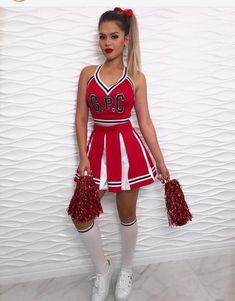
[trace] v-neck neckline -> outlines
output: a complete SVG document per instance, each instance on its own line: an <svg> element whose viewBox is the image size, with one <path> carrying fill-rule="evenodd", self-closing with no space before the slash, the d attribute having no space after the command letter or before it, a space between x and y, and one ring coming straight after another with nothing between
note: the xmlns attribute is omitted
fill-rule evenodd
<svg viewBox="0 0 235 301"><path fill-rule="evenodd" d="M126 66L124 65L122 74L120 78L115 82L117 83L115 83L110 86L108 86L101 80L99 75L102 68L104 64L104 63L100 65L99 66L97 72L97 78L100 83L106 88L106 90L110 91L112 88L119 84L119 82L123 79L125 74L126 74Z"/></svg>

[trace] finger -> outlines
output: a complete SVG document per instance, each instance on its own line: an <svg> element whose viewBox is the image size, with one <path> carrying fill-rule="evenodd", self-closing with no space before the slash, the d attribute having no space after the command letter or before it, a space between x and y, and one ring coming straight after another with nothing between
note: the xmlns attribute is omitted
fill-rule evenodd
<svg viewBox="0 0 235 301"><path fill-rule="evenodd" d="M87 169L88 170L88 174L91 175L91 171L92 172L89 166Z"/></svg>
<svg viewBox="0 0 235 301"><path fill-rule="evenodd" d="M87 170L87 175L91 176L91 172L90 168L85 169Z"/></svg>
<svg viewBox="0 0 235 301"><path fill-rule="evenodd" d="M80 170L80 176L84 176L85 174L85 170L86 169L82 168Z"/></svg>
<svg viewBox="0 0 235 301"><path fill-rule="evenodd" d="M158 177L158 179L163 185L165 183L164 179L159 179Z"/></svg>

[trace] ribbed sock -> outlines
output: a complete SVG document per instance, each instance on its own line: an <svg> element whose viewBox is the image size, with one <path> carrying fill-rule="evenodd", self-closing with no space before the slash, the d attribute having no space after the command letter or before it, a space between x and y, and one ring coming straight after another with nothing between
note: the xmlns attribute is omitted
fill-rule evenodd
<svg viewBox="0 0 235 301"><path fill-rule="evenodd" d="M122 268L124 268L130 271L132 270L132 262L136 245L138 230L137 217L136 219L129 223L125 223L121 222L120 225L121 234L122 240Z"/></svg>
<svg viewBox="0 0 235 301"><path fill-rule="evenodd" d="M104 254L100 230L98 225L97 222L93 221L93 222L88 228L80 230L77 229L84 244L95 266L96 270L96 272L102 274L107 272L109 265L106 257Z"/></svg>

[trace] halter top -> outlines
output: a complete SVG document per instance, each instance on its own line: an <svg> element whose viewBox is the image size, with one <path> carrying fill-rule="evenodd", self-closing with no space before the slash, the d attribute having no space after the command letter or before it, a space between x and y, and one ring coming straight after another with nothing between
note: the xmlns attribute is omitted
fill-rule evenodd
<svg viewBox="0 0 235 301"><path fill-rule="evenodd" d="M122 74L119 80L114 84L108 87L104 82L100 79L99 74L103 66L103 64L97 66L95 73L89 78L87 83L86 96L86 101L89 108L92 116L94 120L98 119L110 121L115 120L121 120L130 118L132 108L134 105L135 96L134 83L128 75L126 66L124 66Z"/></svg>

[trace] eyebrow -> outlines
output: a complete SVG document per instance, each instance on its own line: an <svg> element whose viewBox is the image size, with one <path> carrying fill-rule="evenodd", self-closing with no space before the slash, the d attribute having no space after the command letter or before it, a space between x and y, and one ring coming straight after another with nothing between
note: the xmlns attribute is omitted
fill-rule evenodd
<svg viewBox="0 0 235 301"><path fill-rule="evenodd" d="M99 34L106 35L104 33L100 32ZM120 32L112 32L114 33L110 33L113 34L118 33Z"/></svg>

